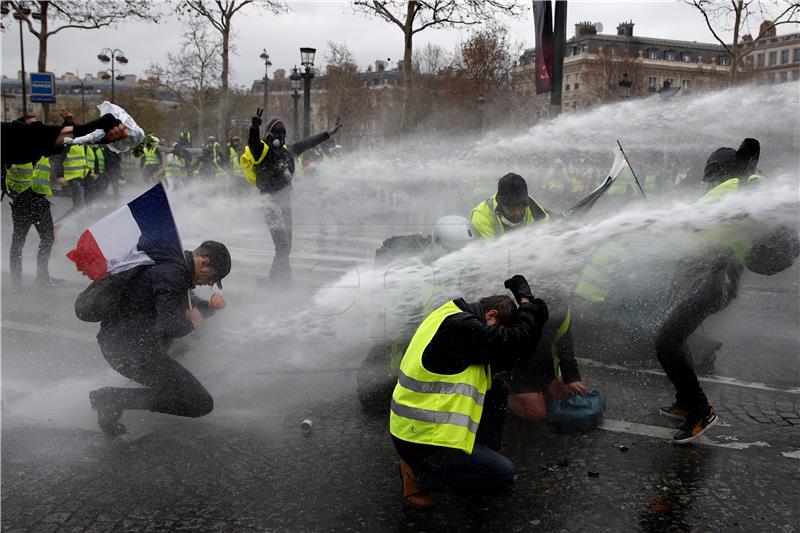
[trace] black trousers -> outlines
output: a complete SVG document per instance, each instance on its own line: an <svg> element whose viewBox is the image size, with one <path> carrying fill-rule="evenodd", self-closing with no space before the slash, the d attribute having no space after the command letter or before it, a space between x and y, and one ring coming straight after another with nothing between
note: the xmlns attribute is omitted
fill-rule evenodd
<svg viewBox="0 0 800 533"><path fill-rule="evenodd" d="M10 271L13 283L21 283L22 271L22 253L25 241L32 224L39 234L40 240L37 257L37 279L44 280L50 279L48 265L54 241L54 229L50 203L45 196L34 193L29 189L16 196L12 205L13 232L10 250Z"/></svg>
<svg viewBox="0 0 800 533"><path fill-rule="evenodd" d="M743 268L732 254L722 251L708 254L713 258L709 266L708 261L685 268L676 279L671 290L674 297L668 313L667 319L657 335L655 343L656 355L662 367L676 390L676 403L694 414L703 415L709 404L708 400L697 378L691 353L687 344L687 339L702 323L705 319L726 307L736 296L739 281Z"/></svg>
<svg viewBox="0 0 800 533"><path fill-rule="evenodd" d="M133 409L142 409L185 417L199 417L209 414L213 409L213 399L203 385L183 366L167 355L168 344L139 339L130 342L114 339L100 341L101 351L112 368L127 378L145 386L145 388L111 388L113 399L113 406L122 410Z"/></svg>
<svg viewBox="0 0 800 533"><path fill-rule="evenodd" d="M291 277L291 268L289 259L292 245L292 220L291 187L286 187L273 193L266 193L262 195L264 210L267 226L270 232L275 248L275 254L269 274L269 280L274 281L288 281Z"/></svg>

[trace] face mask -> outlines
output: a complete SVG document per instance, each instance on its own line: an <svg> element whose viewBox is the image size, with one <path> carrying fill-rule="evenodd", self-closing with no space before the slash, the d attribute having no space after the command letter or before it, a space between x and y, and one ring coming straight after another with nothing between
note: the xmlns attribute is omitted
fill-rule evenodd
<svg viewBox="0 0 800 533"><path fill-rule="evenodd" d="M516 227L520 225L521 225L524 220L524 216L523 219L517 222L513 222L508 219L505 215L506 214L501 214L501 220L505 226L512 227Z"/></svg>

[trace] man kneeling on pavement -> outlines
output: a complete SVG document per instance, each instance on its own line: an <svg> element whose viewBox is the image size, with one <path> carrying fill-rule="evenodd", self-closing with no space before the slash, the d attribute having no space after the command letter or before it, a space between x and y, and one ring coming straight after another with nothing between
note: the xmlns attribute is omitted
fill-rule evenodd
<svg viewBox="0 0 800 533"><path fill-rule="evenodd" d="M548 316L547 306L543 300L534 297L524 276L516 275L504 283L519 303L518 309L512 299L504 295L491 296L469 303L461 298L450 301L432 312L417 329L402 359L398 381L393 393L390 414L390 429L395 447L401 458L400 466L405 501L411 506L425 508L433 505L428 492L450 489L473 492L497 492L511 487L516 477L516 465L498 452L508 397L508 386L492 378L493 367L510 368L518 359L532 354Z"/></svg>

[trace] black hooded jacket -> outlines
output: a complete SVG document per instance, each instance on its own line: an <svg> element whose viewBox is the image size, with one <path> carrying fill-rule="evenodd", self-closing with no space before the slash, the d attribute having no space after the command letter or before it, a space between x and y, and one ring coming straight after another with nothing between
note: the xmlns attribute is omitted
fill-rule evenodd
<svg viewBox="0 0 800 533"><path fill-rule="evenodd" d="M142 344L154 343L163 346L168 346L172 339L184 336L193 330L192 322L185 315L189 301L189 292L194 286L194 265L191 252L185 251L182 256L163 248L155 248L144 251L156 264L145 266L120 297L119 307L121 311L114 319L101 322L101 327L97 338L101 342L134 342ZM206 314L209 310L207 301L198 298L192 293L192 304Z"/></svg>
<svg viewBox="0 0 800 533"><path fill-rule="evenodd" d="M282 146L278 147L270 146L265 158L259 163L255 165L256 185L262 193L274 193L290 185L295 171L295 163L294 158L300 156L303 152L316 146L329 139L330 135L326 131L296 142L286 147ZM248 146L255 161L259 159L263 151L263 145L259 127L249 129Z"/></svg>

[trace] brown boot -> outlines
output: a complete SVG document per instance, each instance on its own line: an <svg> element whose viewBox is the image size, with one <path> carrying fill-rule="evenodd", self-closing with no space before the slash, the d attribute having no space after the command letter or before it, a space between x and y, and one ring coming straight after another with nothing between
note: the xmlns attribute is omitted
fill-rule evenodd
<svg viewBox="0 0 800 533"><path fill-rule="evenodd" d="M432 507L433 503L428 493L418 487L415 474L411 468L405 461L401 459L400 464L400 470L403 486L403 496L407 504L418 509L424 509Z"/></svg>

